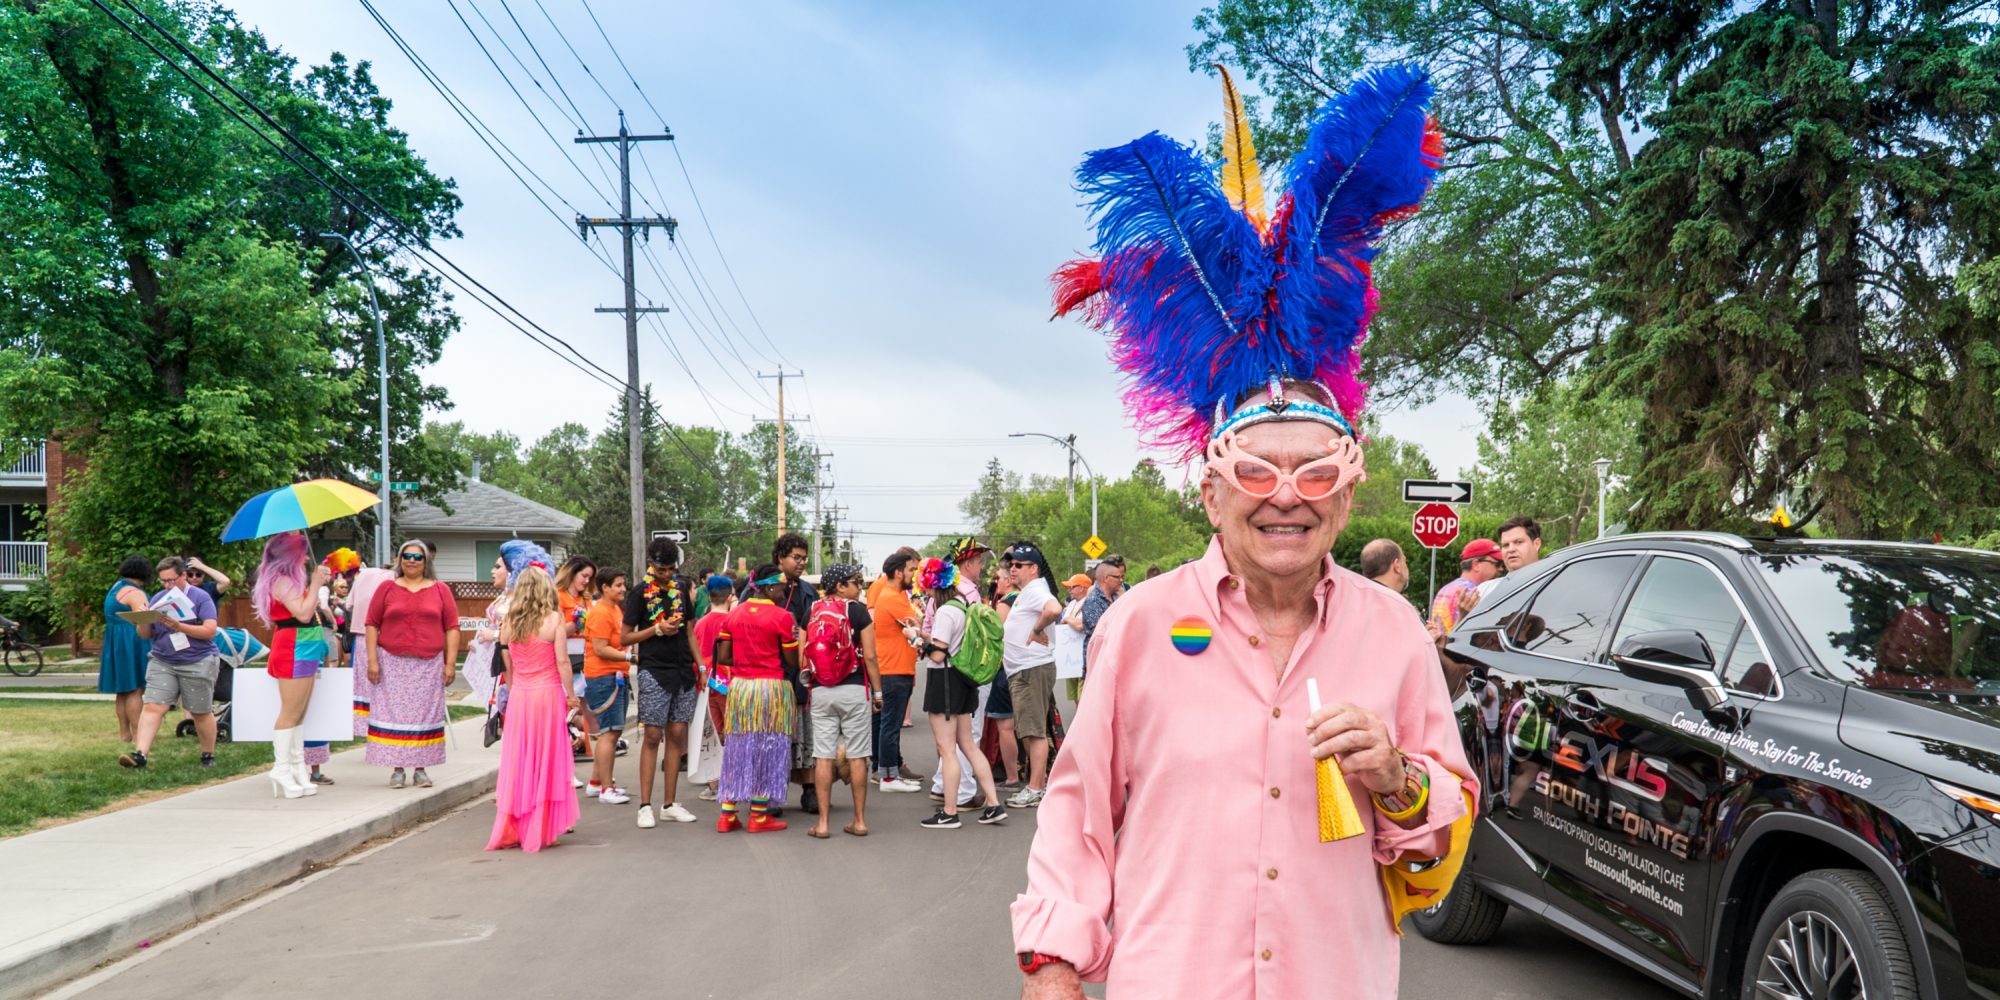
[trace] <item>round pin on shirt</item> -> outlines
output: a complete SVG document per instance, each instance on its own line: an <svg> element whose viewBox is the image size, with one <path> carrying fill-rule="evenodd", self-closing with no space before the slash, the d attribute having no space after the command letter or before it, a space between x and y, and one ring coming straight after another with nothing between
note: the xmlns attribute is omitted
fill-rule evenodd
<svg viewBox="0 0 2000 1000"><path fill-rule="evenodd" d="M1187 616L1176 620L1171 626L1170 637L1173 647L1179 652L1185 655L1195 655L1207 650L1212 640L1212 630L1205 620L1195 616Z"/></svg>

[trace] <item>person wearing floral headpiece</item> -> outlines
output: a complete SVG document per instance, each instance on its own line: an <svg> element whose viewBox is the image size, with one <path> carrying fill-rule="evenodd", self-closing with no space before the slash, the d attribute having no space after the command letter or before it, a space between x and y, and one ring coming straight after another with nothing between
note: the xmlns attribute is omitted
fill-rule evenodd
<svg viewBox="0 0 2000 1000"><path fill-rule="evenodd" d="M1101 617L1089 655L1090 683L1042 801L1024 890L1010 910L1025 998L1082 998L1081 981L1106 982L1109 997L1390 999L1398 994L1398 919L1411 908L1438 902L1455 872L1477 787L1462 750L1433 645L1400 597L1335 564L1328 555L1346 522L1364 461L1354 430L1362 402L1357 350L1375 301L1368 270L1383 226L1414 211L1438 165L1442 145L1424 111L1431 87L1420 68L1378 68L1319 112L1276 212L1266 215L1246 132L1228 128L1223 181L1194 151L1156 134L1087 156L1078 180L1097 217L1099 258L1070 264L1057 275L1058 312L1076 312L1113 335L1112 357L1130 381L1126 400L1149 443L1206 459L1199 495L1215 534L1205 555L1127 593ZM1185 778L1191 751L1230 764L1196 783ZM1404 863L1431 859L1423 885Z"/></svg>

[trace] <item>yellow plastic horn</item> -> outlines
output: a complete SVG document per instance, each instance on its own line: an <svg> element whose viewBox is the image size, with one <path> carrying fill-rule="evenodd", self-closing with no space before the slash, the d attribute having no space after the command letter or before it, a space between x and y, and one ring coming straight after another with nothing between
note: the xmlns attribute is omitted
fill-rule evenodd
<svg viewBox="0 0 2000 1000"><path fill-rule="evenodd" d="M1365 834L1367 829L1357 809L1348 786L1335 758L1331 756L1316 762L1315 775L1319 839L1323 844ZM1316 679L1308 678L1306 682L1310 711L1317 712L1321 705Z"/></svg>

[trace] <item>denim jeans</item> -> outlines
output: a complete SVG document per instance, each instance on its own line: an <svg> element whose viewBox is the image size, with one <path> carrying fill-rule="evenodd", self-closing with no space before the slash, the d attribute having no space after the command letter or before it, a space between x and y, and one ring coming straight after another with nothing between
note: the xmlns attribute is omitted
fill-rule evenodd
<svg viewBox="0 0 2000 1000"><path fill-rule="evenodd" d="M881 677L882 708L875 714L875 770L895 772L903 763L900 745L902 724L905 712L913 693L915 679L914 675L889 675Z"/></svg>

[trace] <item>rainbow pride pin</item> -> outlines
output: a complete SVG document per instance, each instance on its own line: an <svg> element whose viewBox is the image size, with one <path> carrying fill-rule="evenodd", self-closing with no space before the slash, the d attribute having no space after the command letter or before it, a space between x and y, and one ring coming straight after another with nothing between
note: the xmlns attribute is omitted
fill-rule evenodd
<svg viewBox="0 0 2000 1000"><path fill-rule="evenodd" d="M1185 655L1196 655L1206 650L1212 641L1212 630L1206 621L1198 617L1189 616L1178 619L1173 624L1170 631L1171 642L1176 650Z"/></svg>

